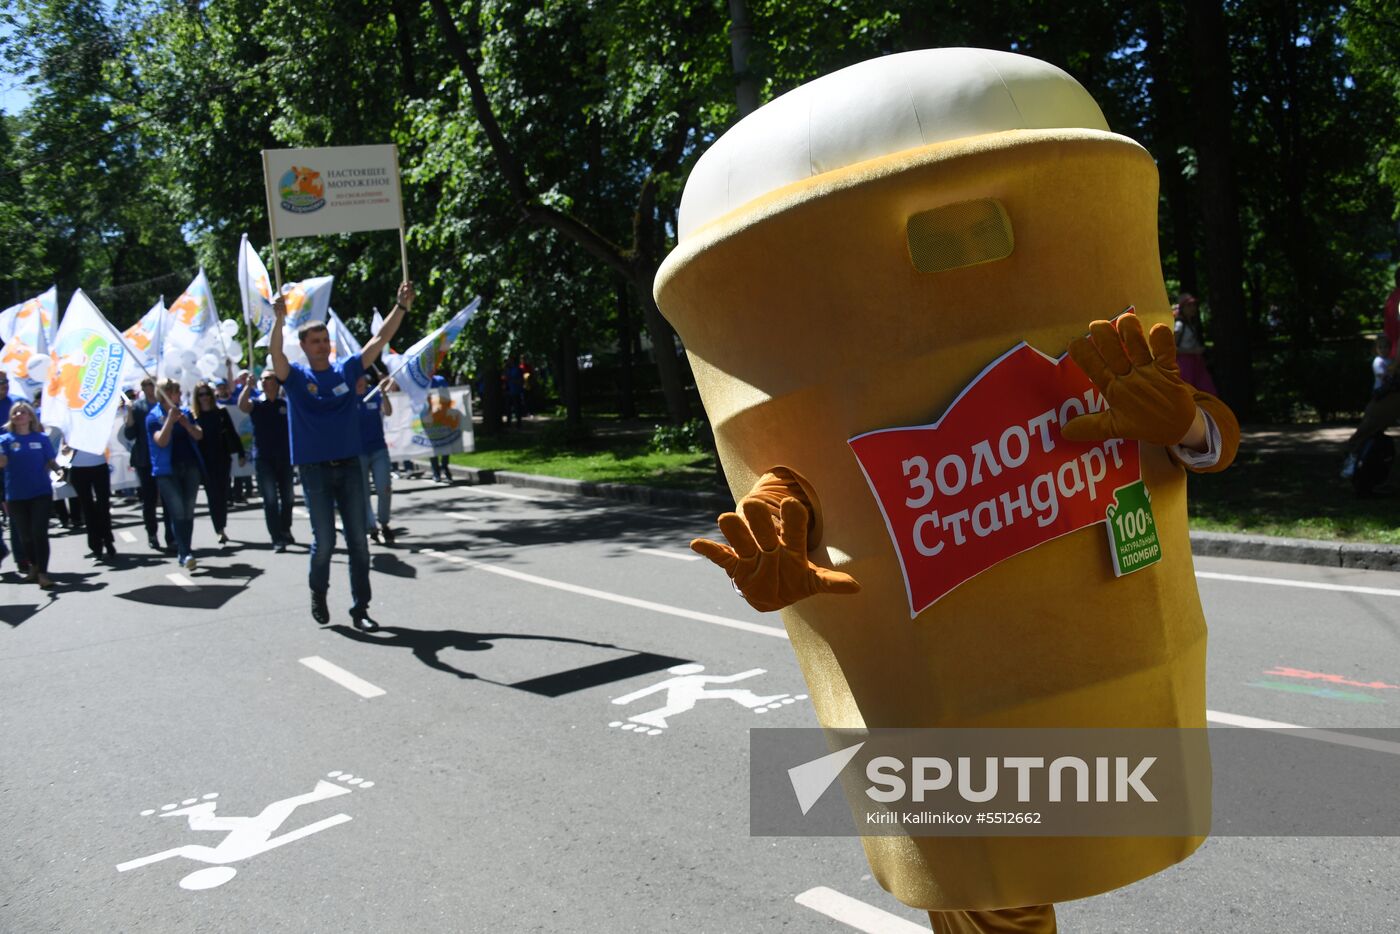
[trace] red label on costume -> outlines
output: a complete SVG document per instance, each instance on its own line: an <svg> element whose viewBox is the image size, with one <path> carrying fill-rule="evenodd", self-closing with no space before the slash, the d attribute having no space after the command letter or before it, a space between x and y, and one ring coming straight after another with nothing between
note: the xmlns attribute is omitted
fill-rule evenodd
<svg viewBox="0 0 1400 934"><path fill-rule="evenodd" d="M1003 560L1061 536L1104 520L1116 489L1140 479L1138 444L1120 439L1083 444L1063 439L1059 426L1076 416L1101 410L1105 403L1090 381L1067 355L1054 360L1022 342L987 367L958 396L937 423L867 432L849 441L881 509L902 566L913 617L961 584Z"/></svg>

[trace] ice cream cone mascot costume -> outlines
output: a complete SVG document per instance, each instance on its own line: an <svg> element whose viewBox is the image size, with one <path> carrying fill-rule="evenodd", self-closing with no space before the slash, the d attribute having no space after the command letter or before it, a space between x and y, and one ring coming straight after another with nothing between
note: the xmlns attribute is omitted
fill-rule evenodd
<svg viewBox="0 0 1400 934"><path fill-rule="evenodd" d="M724 569L757 610L780 610L822 725L828 727L1204 727L1205 630L1188 541L1185 470L1223 470L1234 457L1239 427L1227 406L1180 381L1158 255L1156 166L1140 144L1111 132L1090 95L1064 71L1025 56L972 49L938 49L888 56L832 73L773 101L728 130L699 160L681 199L678 245L657 274L656 300L684 340L738 509L718 519L727 544L700 540L692 546ZM1104 892L1150 875L1189 856L1200 837L866 837L862 839L876 879L904 903L929 910L935 930L1053 931L1053 902ZM1156 520L1153 546L1114 552L1105 528L1117 487L1140 480Z"/></svg>

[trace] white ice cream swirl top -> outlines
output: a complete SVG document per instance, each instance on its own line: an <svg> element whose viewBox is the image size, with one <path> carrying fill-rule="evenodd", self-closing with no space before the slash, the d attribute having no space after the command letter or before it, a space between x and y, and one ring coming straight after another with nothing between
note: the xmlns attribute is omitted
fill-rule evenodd
<svg viewBox="0 0 1400 934"><path fill-rule="evenodd" d="M769 102L730 128L700 157L685 186L679 213L679 237L683 241L689 233L752 200L797 181L893 153L942 142L1010 130L1072 128L1109 131L1102 112L1088 92L1068 73L1043 61L1014 53L968 48L947 48L900 53L862 62L811 81Z"/></svg>

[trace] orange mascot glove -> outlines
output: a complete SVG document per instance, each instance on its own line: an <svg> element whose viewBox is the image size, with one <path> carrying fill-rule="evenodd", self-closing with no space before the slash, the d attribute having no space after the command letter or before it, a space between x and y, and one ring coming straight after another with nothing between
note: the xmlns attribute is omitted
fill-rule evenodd
<svg viewBox="0 0 1400 934"><path fill-rule="evenodd" d="M693 539L690 548L725 570L748 603L760 612L779 610L815 593L851 594L860 591L860 584L849 575L813 565L807 558L808 540L817 541L820 530L820 518L807 484L793 471L779 466L761 477L739 504L739 511L722 514L717 522L729 546L706 539Z"/></svg>
<svg viewBox="0 0 1400 934"><path fill-rule="evenodd" d="M1176 362L1174 330L1164 324L1154 325L1149 336L1145 336L1139 318L1127 312L1114 323L1100 319L1091 323L1089 336L1073 338L1068 347L1070 355L1107 401L1106 410L1072 419L1061 428L1065 439L1082 442L1120 438L1167 446L1179 444L1190 432L1198 416L1196 392L1182 380Z"/></svg>

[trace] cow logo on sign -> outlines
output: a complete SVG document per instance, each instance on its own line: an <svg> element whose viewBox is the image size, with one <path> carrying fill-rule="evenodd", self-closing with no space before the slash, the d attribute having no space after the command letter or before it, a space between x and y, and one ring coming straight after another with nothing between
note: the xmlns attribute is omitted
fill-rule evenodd
<svg viewBox="0 0 1400 934"><path fill-rule="evenodd" d="M313 213L325 205L324 192L324 185L318 172L308 167L293 166L289 171L283 174L279 181L279 188L282 208L287 211L299 214Z"/></svg>

